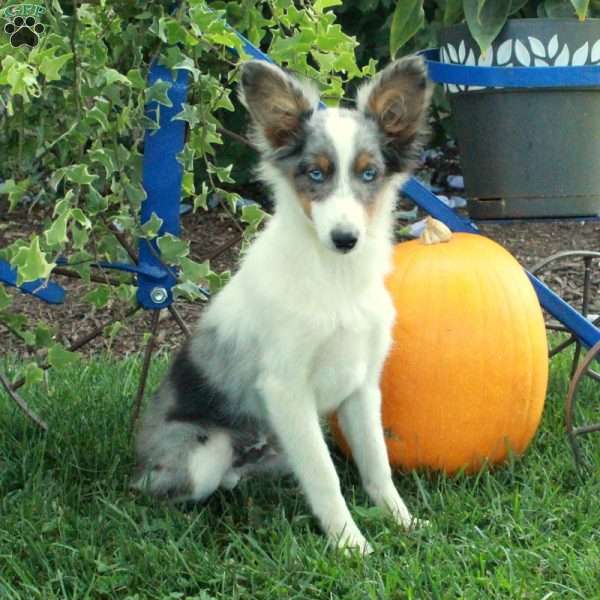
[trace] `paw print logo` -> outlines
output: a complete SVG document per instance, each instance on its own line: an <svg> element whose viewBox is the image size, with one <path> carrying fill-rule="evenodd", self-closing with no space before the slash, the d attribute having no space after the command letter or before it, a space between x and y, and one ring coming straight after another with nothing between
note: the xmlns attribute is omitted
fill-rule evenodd
<svg viewBox="0 0 600 600"><path fill-rule="evenodd" d="M4 26L4 31L10 35L10 43L14 48L24 45L34 47L38 44L39 36L44 33L45 28L43 24L37 22L36 18L32 16L25 17L18 16Z"/></svg>

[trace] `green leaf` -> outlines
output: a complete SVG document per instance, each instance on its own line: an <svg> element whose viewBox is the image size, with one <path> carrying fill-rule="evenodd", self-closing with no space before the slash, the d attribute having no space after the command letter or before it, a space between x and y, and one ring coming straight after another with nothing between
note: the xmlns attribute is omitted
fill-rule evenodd
<svg viewBox="0 0 600 600"><path fill-rule="evenodd" d="M112 150L104 148L97 148L87 151L87 153L91 161L100 163L104 168L106 172L106 176L108 177L117 170L117 165L114 158L114 153ZM107 129L108 127L108 121L107 123Z"/></svg>
<svg viewBox="0 0 600 600"><path fill-rule="evenodd" d="M160 80L157 81L150 87L145 90L145 102L147 103L153 101L168 107L172 107L173 105L167 94L171 87L171 83Z"/></svg>
<svg viewBox="0 0 600 600"><path fill-rule="evenodd" d="M94 305L98 309L105 307L108 303L110 299L111 295L110 290L110 286L102 284L100 284L91 291L85 295L84 300Z"/></svg>
<svg viewBox="0 0 600 600"><path fill-rule="evenodd" d="M127 177L123 177L122 184L128 199L134 208L137 210L140 206L143 201L146 197L146 193L144 189L140 183L135 183L131 182Z"/></svg>
<svg viewBox="0 0 600 600"><path fill-rule="evenodd" d="M30 362L20 369L19 375L25 378L25 385L29 386L41 383L43 380L44 375L44 371L34 362Z"/></svg>
<svg viewBox="0 0 600 600"><path fill-rule="evenodd" d="M52 367L63 368L74 362L77 358L77 353L66 350L62 344L56 343L51 346L48 352L48 362Z"/></svg>
<svg viewBox="0 0 600 600"><path fill-rule="evenodd" d="M99 177L94 174L90 174L88 170L88 165L84 164L75 164L64 168L64 177L70 181L81 185L93 183L92 182Z"/></svg>
<svg viewBox="0 0 600 600"><path fill-rule="evenodd" d="M180 261L181 272L183 279L192 281L197 284L205 280L210 272L210 266L208 261L206 261L199 263L187 258L183 257Z"/></svg>
<svg viewBox="0 0 600 600"><path fill-rule="evenodd" d="M143 237L147 239L151 239L155 238L158 234L161 227L163 223L163 219L157 216L155 212L152 212L151 217L146 222L141 225L141 230L143 233Z"/></svg>
<svg viewBox="0 0 600 600"><path fill-rule="evenodd" d="M50 57L44 58L39 66L39 70L45 77L47 81L57 81L61 79L59 72L72 57L72 53L68 53L51 58Z"/></svg>
<svg viewBox="0 0 600 600"><path fill-rule="evenodd" d="M195 195L193 199L193 211L196 212L198 208L203 208L201 209L207 210L208 209L207 205L209 190L208 186L205 181L203 181L201 187L200 193Z"/></svg>
<svg viewBox="0 0 600 600"><path fill-rule="evenodd" d="M574 8L577 15L581 21L585 20L588 15L589 6L590 0L570 0Z"/></svg>
<svg viewBox="0 0 600 600"><path fill-rule="evenodd" d="M339 6L343 4L343 0L316 0L313 5L314 9L317 13L323 13L325 9L335 6Z"/></svg>
<svg viewBox="0 0 600 600"><path fill-rule="evenodd" d="M49 347L52 342L53 336L54 334L51 328L41 323L38 323L34 331L35 341L35 345L39 348L44 348Z"/></svg>
<svg viewBox="0 0 600 600"><path fill-rule="evenodd" d="M0 182L0 194L7 194L9 203L9 211L13 210L27 192L30 183L28 178L16 183L14 179L9 179L3 182Z"/></svg>
<svg viewBox="0 0 600 600"><path fill-rule="evenodd" d="M506 22L511 6L511 0L464 0L464 8L466 21L471 34L478 44L482 53L486 52Z"/></svg>
<svg viewBox="0 0 600 600"><path fill-rule="evenodd" d="M116 82L124 84L128 86L132 84L131 83L127 76L124 75L113 68L105 67L103 73L105 80L106 85L109 86Z"/></svg>
<svg viewBox="0 0 600 600"><path fill-rule="evenodd" d="M246 222L246 223L255 228L258 227L265 217L267 213L261 209L258 204L251 204L242 207L241 216L242 221Z"/></svg>
<svg viewBox="0 0 600 600"><path fill-rule="evenodd" d="M146 85L146 81L142 75L140 69L130 69L127 73L127 77L132 86L136 89L140 90L145 89Z"/></svg>
<svg viewBox="0 0 600 600"><path fill-rule="evenodd" d="M90 220L80 208L75 208L71 210L71 218L81 225L84 229L91 229L92 224Z"/></svg>
<svg viewBox="0 0 600 600"><path fill-rule="evenodd" d="M62 245L68 240L67 233L67 227L71 214L71 209L63 211L60 215L44 233L47 243L51 246Z"/></svg>
<svg viewBox="0 0 600 600"><path fill-rule="evenodd" d="M179 263L180 259L188 255L189 253L189 243L176 237L169 233L168 233L158 238L157 243L161 253L161 259L168 263Z"/></svg>
<svg viewBox="0 0 600 600"><path fill-rule="evenodd" d="M178 114L173 117L174 120L182 120L188 122L190 125L190 127L194 127L200 122L201 118L197 107L183 102L182 106L182 110Z"/></svg>
<svg viewBox="0 0 600 600"><path fill-rule="evenodd" d="M28 103L31 96L37 97L41 95L41 91L37 78L37 70L32 66L26 63L21 63L11 55L5 57L2 63L2 69L0 72L0 85L8 85L12 94L22 96L24 103Z"/></svg>
<svg viewBox="0 0 600 600"><path fill-rule="evenodd" d="M402 48L423 26L425 17L423 7L423 0L398 0L396 6L392 19L390 35L390 54L393 58L401 47Z"/></svg>
<svg viewBox="0 0 600 600"><path fill-rule="evenodd" d="M17 286L27 282L48 278L56 263L49 263L46 259L46 254L40 250L39 241L38 236L34 236L29 246L21 246L10 263L17 268Z"/></svg>

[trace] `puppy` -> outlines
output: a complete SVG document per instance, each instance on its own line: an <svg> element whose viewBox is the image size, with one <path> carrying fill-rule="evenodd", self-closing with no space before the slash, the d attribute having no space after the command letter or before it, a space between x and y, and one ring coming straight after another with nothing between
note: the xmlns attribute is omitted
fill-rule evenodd
<svg viewBox="0 0 600 600"><path fill-rule="evenodd" d="M317 91L266 62L252 61L243 64L240 96L252 119L251 137L261 156L259 175L273 192L277 210L246 254L240 269L206 309L194 333L175 358L167 376L142 417L136 440L138 471L132 485L138 489L180 501L202 501L219 487L234 488L240 477L264 471L291 470L299 481L311 508L327 535L340 547L371 551L353 519L341 493L339 481L321 430L320 417L335 411L359 470L364 487L375 504L388 510L404 528L415 523L393 483L381 425L379 376L391 342L394 308L383 281L391 267L393 206L400 186L407 178L422 146L430 90L422 59L411 56L392 63L359 90L355 109L331 108L320 110Z"/></svg>

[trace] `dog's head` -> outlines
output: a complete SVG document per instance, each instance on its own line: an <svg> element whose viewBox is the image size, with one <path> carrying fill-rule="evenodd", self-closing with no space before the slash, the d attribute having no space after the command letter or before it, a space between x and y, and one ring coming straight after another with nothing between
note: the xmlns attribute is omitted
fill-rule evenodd
<svg viewBox="0 0 600 600"><path fill-rule="evenodd" d="M312 223L321 242L334 251L345 253L360 248L392 185L395 190L409 174L423 144L423 132L426 127L426 113L431 93L423 60L417 57L408 57L393 62L359 90L355 109L336 109L318 110L318 92L275 66L257 60L244 63L241 78L241 99L252 117L252 139L261 153L264 179L276 189L276 195L291 195Z"/></svg>

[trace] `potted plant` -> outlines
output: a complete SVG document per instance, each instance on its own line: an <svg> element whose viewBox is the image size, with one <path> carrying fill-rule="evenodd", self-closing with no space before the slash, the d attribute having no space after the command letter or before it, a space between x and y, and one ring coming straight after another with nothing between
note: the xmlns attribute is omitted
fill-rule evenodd
<svg viewBox="0 0 600 600"><path fill-rule="evenodd" d="M471 217L477 218L556 217L600 215L600 87L559 87L553 88L488 88L452 85L445 86L449 96ZM416 33L429 30L437 35L441 62L481 66L549 68L555 66L600 65L600 18L600 2L568 0L446 0L448 1L399 3L392 23L390 49L394 52ZM407 17L405 24L394 27L400 4L417 6L422 17L416 30Z"/></svg>

